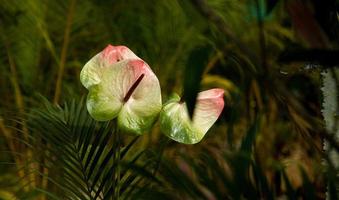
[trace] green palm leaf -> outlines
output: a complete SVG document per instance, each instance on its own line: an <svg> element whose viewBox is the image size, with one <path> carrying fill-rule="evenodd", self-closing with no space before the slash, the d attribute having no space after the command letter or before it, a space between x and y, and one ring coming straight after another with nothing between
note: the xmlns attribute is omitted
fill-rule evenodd
<svg viewBox="0 0 339 200"><path fill-rule="evenodd" d="M47 188L40 189L60 198L61 199L115 199L119 198L124 199L128 198L127 193L132 194L153 181L157 181L149 170L154 166L154 159L144 160L144 151L140 151L133 156L132 152L137 152L133 148L137 141L137 137L133 138L125 147L122 147L121 140L130 138L121 138L116 126L115 121L105 122L98 122L92 119L88 114L83 100L79 102L73 101L62 108L58 106L54 106L45 100L43 109L36 109L28 114L28 126L32 135L31 135L29 143L31 143L35 154L34 161L39 163L45 171L48 170L48 176L49 184ZM45 177L44 171L38 170Z"/></svg>

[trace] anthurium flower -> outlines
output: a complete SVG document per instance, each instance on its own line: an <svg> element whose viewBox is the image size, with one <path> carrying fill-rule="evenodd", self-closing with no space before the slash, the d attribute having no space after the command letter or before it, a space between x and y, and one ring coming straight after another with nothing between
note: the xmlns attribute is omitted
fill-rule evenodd
<svg viewBox="0 0 339 200"><path fill-rule="evenodd" d="M118 125L123 130L137 134L141 134L150 128L157 117L162 107L160 86L159 81L146 62L135 55L131 50L124 46L116 46L108 45L104 50L96 55L86 63L81 72L80 77L81 82L89 91L87 98L87 108L91 116L98 121L105 121L113 119L117 117Z"/></svg>
<svg viewBox="0 0 339 200"><path fill-rule="evenodd" d="M189 117L187 107L185 102L181 102L179 95L174 95L164 106L160 114L160 126L163 133L172 139L178 142L188 144L193 144L197 143L202 140L207 131L208 131L218 118L222 111L224 106L224 90L216 88L217 89L212 89L198 93L196 105L193 116L192 121Z"/></svg>

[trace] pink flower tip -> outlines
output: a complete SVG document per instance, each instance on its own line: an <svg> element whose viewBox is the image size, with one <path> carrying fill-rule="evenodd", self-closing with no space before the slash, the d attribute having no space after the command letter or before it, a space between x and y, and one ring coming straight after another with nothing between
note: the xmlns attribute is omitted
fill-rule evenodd
<svg viewBox="0 0 339 200"><path fill-rule="evenodd" d="M120 45L116 46L114 46L110 44L108 44L105 49L101 52L102 58L102 59L106 60L110 64L126 59L136 59L138 58L128 47Z"/></svg>
<svg viewBox="0 0 339 200"><path fill-rule="evenodd" d="M220 88L215 88L213 89L207 90L199 93L198 95L198 99L214 99L219 98L223 99L224 94L224 90Z"/></svg>
<svg viewBox="0 0 339 200"><path fill-rule="evenodd" d="M209 109L210 110L214 110L214 112L212 112L215 116L219 117L224 107L224 90L219 88L215 88L213 89L207 90L199 93L198 95L197 102L202 104L206 104L210 106ZM214 102L211 104L209 103Z"/></svg>

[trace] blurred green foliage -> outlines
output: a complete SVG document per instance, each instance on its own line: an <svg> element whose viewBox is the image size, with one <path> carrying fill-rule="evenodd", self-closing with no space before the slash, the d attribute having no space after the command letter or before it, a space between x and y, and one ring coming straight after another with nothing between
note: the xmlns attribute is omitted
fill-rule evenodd
<svg viewBox="0 0 339 200"><path fill-rule="evenodd" d="M73 152L57 153L63 145L79 145L79 135L84 134L89 137L96 137L95 128L77 120L89 120L80 100L86 93L79 80L79 73L85 63L108 44L127 46L150 65L160 81L164 102L174 92L187 95L193 109L196 92L207 88L218 87L225 89L225 108L220 118L201 143L189 146L167 141L161 134L157 123L152 132L141 137L130 147L129 142L135 140L130 136L123 136L121 148L131 148L131 156L125 156L129 162L121 165L121 172L114 172L116 178L127 169L131 171L119 189L114 189L115 194L106 198L115 198L118 190L122 199L274 199L279 197L294 198L324 199L327 182L332 200L337 198L338 192L338 166L334 166L323 150L324 139L338 152L338 141L325 129L321 111L321 72L326 68L333 69L338 63L331 66L324 65L320 62L310 63L308 57L281 63L280 55L291 50L305 51L314 49L331 51L339 48L338 1L332 0L325 3L318 0L297 1L251 0L142 0L65 0L61 1L39 0L0 0L0 199L104 199L105 194L112 194L112 182L101 184L112 176L110 169L114 169L114 161L104 161L109 148L120 150L120 146L111 141L94 162L110 164L87 171L80 171L81 164L86 164L86 160L73 160ZM104 144L102 138L86 143L88 152ZM208 46L212 49L195 58L197 49L203 46ZM93 183L94 176L86 177L86 173L95 173L99 178L97 184ZM67 181L63 180L65 171L71 175ZM41 96L46 97L52 104L42 100ZM140 158L138 152L145 150L144 154ZM61 182L65 188L57 187ZM65 191L76 192L68 195ZM90 191L105 191L96 193Z"/></svg>

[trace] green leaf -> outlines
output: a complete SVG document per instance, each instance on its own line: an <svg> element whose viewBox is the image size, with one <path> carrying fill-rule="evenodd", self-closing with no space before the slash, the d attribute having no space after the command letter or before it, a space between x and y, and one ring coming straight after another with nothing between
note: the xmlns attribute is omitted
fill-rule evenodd
<svg viewBox="0 0 339 200"><path fill-rule="evenodd" d="M213 49L209 46L201 46L203 47L198 47L191 52L188 58L186 65L184 79L184 87L183 100L186 102L189 115L191 119L192 119L195 106L196 102L197 95L199 91L200 88L200 84L205 67L207 66L208 60Z"/></svg>
<svg viewBox="0 0 339 200"><path fill-rule="evenodd" d="M287 195L289 199L297 199L296 192L293 188L291 182L290 182L286 173L285 170L282 170L282 176L285 184L286 190L286 195Z"/></svg>
<svg viewBox="0 0 339 200"><path fill-rule="evenodd" d="M252 151L252 146L254 145L257 132L258 132L259 120L257 119L251 126L247 132L247 133L241 144L240 151L246 152L247 153L251 153Z"/></svg>
<svg viewBox="0 0 339 200"><path fill-rule="evenodd" d="M279 1L280 0L266 0L266 15L269 15L275 7Z"/></svg>
<svg viewBox="0 0 339 200"><path fill-rule="evenodd" d="M306 199L313 200L317 199L315 191L316 191L316 189L315 187L311 182L307 174L303 168L301 167L299 168L302 176L303 184L304 196L305 194L304 198Z"/></svg>
<svg viewBox="0 0 339 200"><path fill-rule="evenodd" d="M143 182L137 184L125 185L125 189L121 190L121 178L123 174L125 165L119 164L122 162L129 164L129 169L133 164L144 163L139 160L145 158L138 157L134 160L130 160L129 151L133 148L136 143L137 138L133 138L126 147L122 149L120 145L121 139L117 132L116 121L106 122L96 122L88 113L85 105L84 98L80 102L72 101L70 104L66 104L64 108L54 106L48 102L44 101L45 108L39 109L35 109L28 114L29 119L27 123L32 135L30 143L34 151L38 152L36 161L41 162L41 156L45 162L39 163L50 171L47 177L51 185L55 184L58 192L46 190L50 194L62 199L95 199L104 197L109 198L118 198L117 195L122 197L127 188L134 192L132 188L143 187L145 183ZM137 171L130 171L129 176L143 180L145 177L152 181L153 174ZM51 173L54 171L58 173Z"/></svg>

